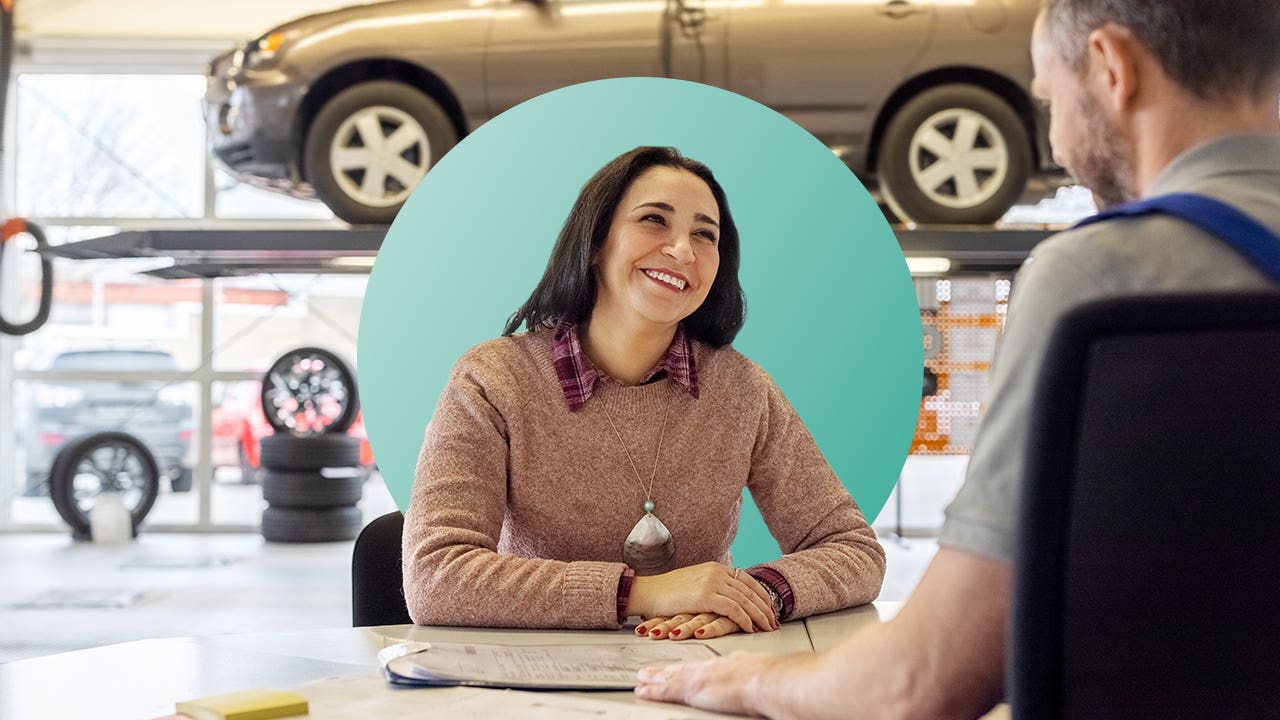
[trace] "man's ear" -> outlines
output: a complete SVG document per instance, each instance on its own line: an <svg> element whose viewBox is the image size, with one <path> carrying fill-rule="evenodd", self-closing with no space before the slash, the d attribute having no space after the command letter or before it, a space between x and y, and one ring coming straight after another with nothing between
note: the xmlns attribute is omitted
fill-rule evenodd
<svg viewBox="0 0 1280 720"><path fill-rule="evenodd" d="M1140 82L1139 59L1142 50L1140 42L1128 29L1111 22L1090 32L1088 40L1089 64L1089 77L1100 97L1105 98L1111 111L1118 113L1130 110Z"/></svg>

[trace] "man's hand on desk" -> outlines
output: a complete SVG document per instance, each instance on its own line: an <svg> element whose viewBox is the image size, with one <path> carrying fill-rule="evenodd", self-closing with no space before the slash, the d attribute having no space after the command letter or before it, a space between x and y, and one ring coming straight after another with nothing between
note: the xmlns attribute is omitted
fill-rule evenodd
<svg viewBox="0 0 1280 720"><path fill-rule="evenodd" d="M680 614L669 618L657 617L645 619L636 629L638 635L651 637L656 640L662 639L683 640L691 638L705 640L723 636L740 631L738 625L730 618L712 613ZM762 628L767 631L772 628Z"/></svg>
<svg viewBox="0 0 1280 720"><path fill-rule="evenodd" d="M766 712L757 700L763 682L776 685L787 677L809 673L809 666L818 656L809 654L784 656L739 651L725 657L704 661L646 668L640 671L635 692L638 697L646 700L681 703L714 711L734 714L759 715Z"/></svg>

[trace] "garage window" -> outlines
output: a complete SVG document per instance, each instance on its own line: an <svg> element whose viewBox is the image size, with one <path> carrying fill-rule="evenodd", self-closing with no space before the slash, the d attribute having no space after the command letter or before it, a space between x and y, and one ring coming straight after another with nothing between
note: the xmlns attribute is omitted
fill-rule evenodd
<svg viewBox="0 0 1280 720"><path fill-rule="evenodd" d="M16 77L16 107L14 211L21 215L38 218L116 217L121 218L198 218L204 216L205 138L200 102L204 89L203 77L184 75L27 74Z"/></svg>

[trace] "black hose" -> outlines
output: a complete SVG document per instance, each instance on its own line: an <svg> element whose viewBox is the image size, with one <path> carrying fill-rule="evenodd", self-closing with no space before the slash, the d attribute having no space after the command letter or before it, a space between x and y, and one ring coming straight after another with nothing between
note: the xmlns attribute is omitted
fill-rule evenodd
<svg viewBox="0 0 1280 720"><path fill-rule="evenodd" d="M7 116L7 102L14 50L14 31L13 0L0 0L0 160L4 157L5 120ZM4 318L0 311L0 333L12 335L26 335L42 327L47 320L51 309L53 279L52 262L48 255L41 253L41 295L37 312L31 320L23 323L13 323ZM20 219L13 219L4 223L0 236L0 278L3 278L3 263L4 247L15 235L30 234L36 241L36 253L48 247L46 235L39 226Z"/></svg>
<svg viewBox="0 0 1280 720"><path fill-rule="evenodd" d="M0 238L0 277L3 277L3 265L4 247L14 236L25 233L31 235L36 241L35 252L39 253L41 258L41 292L38 310L32 319L23 323L13 323L4 318L0 311L0 333L16 336L26 335L35 331L44 325L50 314L53 292L53 274L51 257L41 251L48 247L46 236L38 225L19 219L14 219L5 223Z"/></svg>

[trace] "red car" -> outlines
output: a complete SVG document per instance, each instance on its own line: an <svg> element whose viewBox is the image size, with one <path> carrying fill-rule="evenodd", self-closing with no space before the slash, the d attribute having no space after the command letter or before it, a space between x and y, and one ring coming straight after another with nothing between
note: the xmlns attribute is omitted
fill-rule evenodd
<svg viewBox="0 0 1280 720"><path fill-rule="evenodd" d="M242 470L242 482L254 482L260 463L260 439L275 432L265 419L261 404L260 382L227 384L222 402L214 407L211 414L213 436L212 463L214 467L238 467ZM374 459L360 413L347 434L360 440L360 463L363 468L374 466Z"/></svg>

